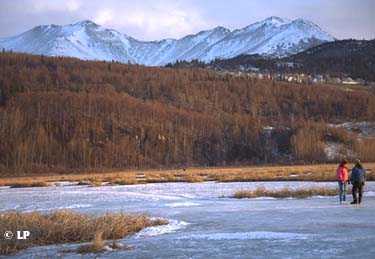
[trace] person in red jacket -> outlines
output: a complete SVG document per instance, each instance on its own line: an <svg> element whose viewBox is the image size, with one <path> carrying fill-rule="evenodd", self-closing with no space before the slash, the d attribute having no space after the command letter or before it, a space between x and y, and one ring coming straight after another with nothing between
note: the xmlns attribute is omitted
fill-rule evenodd
<svg viewBox="0 0 375 259"><path fill-rule="evenodd" d="M347 160L344 159L339 165L337 169L337 177L339 188L339 200L341 205L344 201L346 201L346 197L348 178L348 169L347 164L348 164Z"/></svg>

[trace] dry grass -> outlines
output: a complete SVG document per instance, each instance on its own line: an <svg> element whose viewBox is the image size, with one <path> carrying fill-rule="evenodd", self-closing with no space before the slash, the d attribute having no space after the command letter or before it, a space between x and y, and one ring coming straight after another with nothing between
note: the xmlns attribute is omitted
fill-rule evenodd
<svg viewBox="0 0 375 259"><path fill-rule="evenodd" d="M155 183L174 182L181 182L182 180L176 172L171 171L167 171L153 172L152 171L144 173L145 177L145 182L150 183Z"/></svg>
<svg viewBox="0 0 375 259"><path fill-rule="evenodd" d="M108 182L112 184L128 185L132 184L149 183L180 182L198 182L212 180L221 182L272 181L336 181L336 172L337 164L322 164L320 165L306 165L284 166L262 166L240 167L214 168L187 168L185 171L181 170L155 170L96 173L69 174L61 175L33 176L0 178L0 186L8 185L22 187L40 186L47 185L51 182L62 181L74 181L93 186L101 186L103 182ZM375 180L375 163L364 163L367 170L367 181Z"/></svg>
<svg viewBox="0 0 375 259"><path fill-rule="evenodd" d="M331 189L322 187L316 188L298 189L294 189L284 188L280 190L268 190L263 187L261 187L254 190L241 190L234 193L233 198L241 199L242 198L251 198L262 197L285 198L305 198L313 196L334 196L338 194L338 189Z"/></svg>
<svg viewBox="0 0 375 259"><path fill-rule="evenodd" d="M133 246L125 245L114 241L110 242L105 242L102 238L102 232L98 232L97 234L96 232L94 239L92 243L80 246L77 250L67 250L64 252L77 252L82 254L93 253L99 253L107 251L120 250L129 250L133 249Z"/></svg>
<svg viewBox="0 0 375 259"><path fill-rule="evenodd" d="M97 231L99 232L96 232L93 240L91 244L85 245L82 246L78 248L77 252L82 253L97 253L105 251L105 243L102 236L103 236L103 232L101 231Z"/></svg>
<svg viewBox="0 0 375 259"><path fill-rule="evenodd" d="M0 214L0 233L11 230L14 234L18 230L28 230L31 234L29 240L18 240L14 239L8 240L2 240L0 243L0 254L5 255L33 246L80 242L86 242L95 239L94 245L98 250L100 247L100 239L110 240L119 239L137 232L146 227L169 223L164 220L153 220L144 215L136 215L121 213L110 213L99 216L84 214L67 210L63 210L47 214L42 214L38 212L27 213L11 212Z"/></svg>
<svg viewBox="0 0 375 259"><path fill-rule="evenodd" d="M89 182L88 180L90 186L94 187L98 187L103 185L102 179L98 178L91 178L93 179L89 179Z"/></svg>
<svg viewBox="0 0 375 259"><path fill-rule="evenodd" d="M188 172L184 174L184 177L183 175L185 181L188 182L192 183L199 182L203 182L205 180L204 177L197 173Z"/></svg>
<svg viewBox="0 0 375 259"><path fill-rule="evenodd" d="M336 181L336 172L337 164L324 164L322 165L314 165L292 166L259 167L249 168L237 168L227 172L222 172L218 171L213 176L215 180L222 182L236 182L271 181ZM367 171L367 176L368 180L375 180L375 163L365 164L366 168L370 170Z"/></svg>

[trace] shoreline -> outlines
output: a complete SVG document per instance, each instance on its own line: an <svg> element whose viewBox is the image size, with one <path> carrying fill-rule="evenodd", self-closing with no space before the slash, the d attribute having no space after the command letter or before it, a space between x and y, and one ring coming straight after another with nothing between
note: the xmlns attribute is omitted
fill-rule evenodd
<svg viewBox="0 0 375 259"><path fill-rule="evenodd" d="M102 186L104 182L114 185L128 185L154 183L185 182L191 183L212 181L221 182L257 182L262 181L266 182L285 181L304 181L327 182L332 182L336 181L336 170L337 164L318 164L316 165L286 165L230 167L216 167L204 168L200 167L181 169L155 170L156 169L142 170L130 170L114 172L92 173L32 175L0 177L0 186L25 187L45 187L57 182L79 182L76 184L83 185ZM367 170L367 181L375 181L375 163L364 163Z"/></svg>

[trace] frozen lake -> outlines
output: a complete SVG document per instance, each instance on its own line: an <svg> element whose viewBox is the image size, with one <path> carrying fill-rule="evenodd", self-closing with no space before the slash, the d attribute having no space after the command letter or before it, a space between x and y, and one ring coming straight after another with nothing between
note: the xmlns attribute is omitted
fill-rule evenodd
<svg viewBox="0 0 375 259"><path fill-rule="evenodd" d="M70 186L12 189L0 187L0 211L13 210L22 211L45 211L59 209L71 209L91 213L101 213L118 211L147 213L152 216L170 219L170 225L146 229L134 236L121 240L122 243L133 245L134 250L109 252L97 255L102 258L246 258L341 258L345 257L366 258L374 258L375 250L375 183L367 183L364 204L358 207L347 204L339 206L337 197L315 197L307 199L280 199L262 198L241 200L225 198L240 189L253 189L262 186L272 190L285 187L296 188L316 186L336 187L337 183L283 182L225 183L204 182L206 183L169 183L126 186L106 186L102 187ZM14 257L20 258L53 257L82 258L82 255L61 253L63 249L75 247L76 245L37 247L22 251ZM352 196L348 195L349 202Z"/></svg>

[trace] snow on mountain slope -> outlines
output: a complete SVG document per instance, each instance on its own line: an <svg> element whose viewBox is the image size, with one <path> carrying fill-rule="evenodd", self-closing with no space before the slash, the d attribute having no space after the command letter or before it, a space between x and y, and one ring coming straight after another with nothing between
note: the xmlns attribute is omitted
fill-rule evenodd
<svg viewBox="0 0 375 259"><path fill-rule="evenodd" d="M0 39L0 48L21 52L54 56L68 56L91 60L111 60L149 65L162 65L179 60L189 60L196 59L208 61L218 58L228 58L243 54L260 54L276 56L283 56L293 54L323 42L335 40L334 38L311 22L300 19L292 21L276 17L271 17L243 28L232 31L223 27L217 27L211 30L202 31L196 34L186 36L180 39L167 39L159 41L140 41L114 30L104 28L90 21L83 21L63 26L55 25L38 26L26 32L14 37Z"/></svg>
<svg viewBox="0 0 375 259"><path fill-rule="evenodd" d="M102 60L117 60L123 62L134 61L132 57L128 53L132 43L135 40L125 35L113 30L106 29L90 21L82 21L77 23L64 26L52 25L38 26L18 36L13 37L0 41L0 47L16 51L37 54L41 54L55 56L68 56L91 60L95 59Z"/></svg>
<svg viewBox="0 0 375 259"><path fill-rule="evenodd" d="M259 22L238 30L233 31L232 34L211 47L207 54L202 59L206 61L209 61L217 57L224 58L229 58L237 56L241 54L260 54L276 56L284 56L296 53L323 42L335 40L334 38L327 33L323 31L316 25L308 21L300 19L291 21L277 17L271 17L263 21Z"/></svg>
<svg viewBox="0 0 375 259"><path fill-rule="evenodd" d="M173 39L169 39L156 42L138 42L134 47L133 54L138 63L149 65L161 65L178 60L187 60L189 61L196 58L205 53L206 49L226 36L230 31L222 27L217 27L212 30L202 31L194 35L189 35L177 40Z"/></svg>

